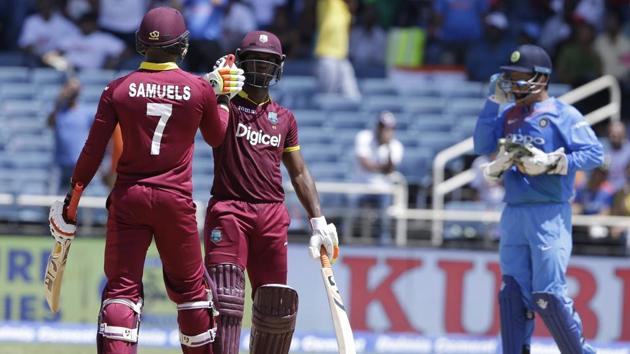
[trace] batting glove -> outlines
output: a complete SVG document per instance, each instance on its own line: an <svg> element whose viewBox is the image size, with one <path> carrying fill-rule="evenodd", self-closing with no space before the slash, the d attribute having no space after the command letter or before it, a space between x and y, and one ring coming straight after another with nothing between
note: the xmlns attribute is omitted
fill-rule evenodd
<svg viewBox="0 0 630 354"><path fill-rule="evenodd" d="M531 145L527 145L527 148L530 154L519 158L516 163L517 167L522 173L533 176L544 174L544 173L566 175L568 171L568 160L563 148L560 148L553 152L547 153Z"/></svg>
<svg viewBox="0 0 630 354"><path fill-rule="evenodd" d="M499 82L501 78L502 74L500 73L496 73L491 76L489 83L488 90L488 98L494 102L501 105L508 102L508 94L500 87Z"/></svg>
<svg viewBox="0 0 630 354"><path fill-rule="evenodd" d="M205 75L204 77L211 85L216 95L226 95L231 99L242 90L245 80L244 71L236 66L234 63L234 54L229 54L218 59L214 66L213 71Z"/></svg>
<svg viewBox="0 0 630 354"><path fill-rule="evenodd" d="M55 201L50 208L49 217L49 224L51 235L54 237L56 241L61 242L74 239L76 231L76 220L69 220L66 215L67 205L70 199L67 197L65 202Z"/></svg>
<svg viewBox="0 0 630 354"><path fill-rule="evenodd" d="M514 162L514 157L517 152L516 150L507 150L504 142L499 142L499 150L496 156L495 160L482 166L484 176L488 181L492 182L496 182L506 170L510 169Z"/></svg>
<svg viewBox="0 0 630 354"><path fill-rule="evenodd" d="M326 250L326 252L331 263L334 263L338 257L339 253L339 246L338 237L335 225L326 223L325 217L321 216L316 218L311 218L310 223L312 227L312 235L309 244L309 250L310 254L313 259L320 259L320 250L323 245Z"/></svg>

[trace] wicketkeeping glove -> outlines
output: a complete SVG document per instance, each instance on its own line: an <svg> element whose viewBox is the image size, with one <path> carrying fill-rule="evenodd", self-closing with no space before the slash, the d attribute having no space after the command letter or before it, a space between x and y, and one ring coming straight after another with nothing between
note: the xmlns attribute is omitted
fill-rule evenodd
<svg viewBox="0 0 630 354"><path fill-rule="evenodd" d="M526 144L525 147L529 153L526 155L519 157L516 162L517 167L522 173L533 176L544 174L544 173L566 175L568 171L568 160L563 148L560 148L550 153L546 153L530 144Z"/></svg>
<svg viewBox="0 0 630 354"><path fill-rule="evenodd" d="M244 71L241 69L236 67L233 54L229 54L218 59L214 66L213 71L205 75L204 77L211 85L216 95L226 95L231 99L242 90L245 80Z"/></svg>
<svg viewBox="0 0 630 354"><path fill-rule="evenodd" d="M489 83L488 90L488 99L489 99L501 105L506 103L509 101L507 93L500 87L499 82L501 78L502 74L500 73L496 73L491 76Z"/></svg>
<svg viewBox="0 0 630 354"><path fill-rule="evenodd" d="M513 165L515 157L519 150L515 148L509 149L504 139L499 139L499 150L496 156L495 160L482 166L484 176L488 181L495 182L501 177L501 175Z"/></svg>
<svg viewBox="0 0 630 354"><path fill-rule="evenodd" d="M310 223L312 227L312 235L309 244L309 250L310 254L313 259L320 259L320 249L323 245L326 250L329 260L333 263L335 262L339 254L339 245L337 232L334 224L327 224L324 216L320 217L310 219Z"/></svg>

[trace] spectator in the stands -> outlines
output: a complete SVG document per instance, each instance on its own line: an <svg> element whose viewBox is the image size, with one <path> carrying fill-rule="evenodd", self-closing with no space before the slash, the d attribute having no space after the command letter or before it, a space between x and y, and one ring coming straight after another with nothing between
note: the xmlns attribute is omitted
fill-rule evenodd
<svg viewBox="0 0 630 354"><path fill-rule="evenodd" d="M276 8L286 5L288 1L286 0L247 0L252 6L256 17L257 27L263 30L267 30L274 20ZM279 33L275 33L273 34L279 35Z"/></svg>
<svg viewBox="0 0 630 354"><path fill-rule="evenodd" d="M515 46L514 42L507 37L508 23L507 17L502 12L494 12L487 15L484 20L485 26L485 31L482 39L469 47L466 60L466 67L468 78L473 81L484 81L495 73L497 68L505 64L505 58L509 57Z"/></svg>
<svg viewBox="0 0 630 354"><path fill-rule="evenodd" d="M538 44L548 52L550 56L554 57L558 54L557 49L563 44L570 39L572 32L571 24L573 23L573 12L575 5L573 1L564 1L564 5L554 8L555 14L546 20L541 31Z"/></svg>
<svg viewBox="0 0 630 354"><path fill-rule="evenodd" d="M53 0L38 0L37 5L37 12L26 19L18 43L20 48L32 57L39 64L44 54L59 49L61 41L65 38L76 35L79 31L75 25L64 17L56 8Z"/></svg>
<svg viewBox="0 0 630 354"><path fill-rule="evenodd" d="M620 13L614 12L607 12L605 23L606 28L604 32L600 33L595 40L595 47L596 51L601 58L603 63L603 73L613 75L620 81L627 81L630 70L630 39L621 30L622 19Z"/></svg>
<svg viewBox="0 0 630 354"><path fill-rule="evenodd" d="M281 42L284 54L289 58L294 57L298 46L299 46L299 34L297 30L291 26L290 12L288 6L284 5L275 7L275 14L272 23L267 27L270 32L276 34Z"/></svg>
<svg viewBox="0 0 630 354"><path fill-rule="evenodd" d="M463 65L465 61L465 55L470 43L477 41L481 38L483 29L483 15L488 11L489 5L489 0L436 0L433 2L434 16L434 25L436 28L437 45L440 49L441 56L438 61L445 64L450 64Z"/></svg>
<svg viewBox="0 0 630 354"><path fill-rule="evenodd" d="M572 40L560 49L557 60L558 77L561 82L569 84L575 87L595 79L602 75L602 64L601 59L594 48L595 30L593 26L585 22L576 23Z"/></svg>
<svg viewBox="0 0 630 354"><path fill-rule="evenodd" d="M97 15L94 13L85 13L79 21L80 34L73 36L64 36L59 48L64 58L68 61L71 66L80 70L87 69L115 69L126 51L125 43L118 38L108 33L98 30Z"/></svg>
<svg viewBox="0 0 630 354"><path fill-rule="evenodd" d="M84 14L92 12L97 12L99 4L98 5L99 0L58 0L57 3L66 17L74 22L78 21Z"/></svg>
<svg viewBox="0 0 630 354"><path fill-rule="evenodd" d="M533 22L526 22L521 24L521 26L518 32L517 41L517 45L532 44L536 45L538 38L540 38L541 31L541 27L537 23Z"/></svg>
<svg viewBox="0 0 630 354"><path fill-rule="evenodd" d="M583 184L576 187L576 192L573 204L573 211L575 214L594 215L608 215L612 205L612 201L615 191L608 179L609 165L608 161L592 170L589 177Z"/></svg>
<svg viewBox="0 0 630 354"><path fill-rule="evenodd" d="M388 111L378 113L378 118L374 129L368 129L361 131L356 135L354 151L356 159L355 168L355 181L359 183L367 183L377 187L388 186L395 182L393 174L403 160L404 148L401 142L395 138L396 120L394 114ZM386 212L388 207L392 205L392 196L388 193L378 195L366 195L355 198L350 197L350 209L354 210L359 206L366 203L376 204L379 213L380 221L379 244L387 244L391 242L390 218ZM351 225L351 219L346 219L346 225Z"/></svg>
<svg viewBox="0 0 630 354"><path fill-rule="evenodd" d="M188 29L190 33L189 41L190 45L186 59L188 65L188 69L193 72L206 72L211 70L216 60L223 55L223 51L221 47L220 40L223 28L225 12L228 4L228 0L183 0L182 12L186 21Z"/></svg>
<svg viewBox="0 0 630 354"><path fill-rule="evenodd" d="M18 41L22 27L32 7L33 0L29 1L11 0L0 0L0 50L14 50L18 49Z"/></svg>
<svg viewBox="0 0 630 354"><path fill-rule="evenodd" d="M71 78L64 86L57 97L53 110L49 115L48 120L48 125L54 130L55 146L54 162L58 169L60 178L57 185L58 191L65 191L72 175L75 164L86 140L91 126L94 119L95 110L93 108L81 105L78 100L81 89L80 81Z"/></svg>
<svg viewBox="0 0 630 354"><path fill-rule="evenodd" d="M613 202L613 197L615 190L608 180L609 165L607 160L605 163L592 170L588 179L584 180L580 184L576 186L576 192L572 207L574 214L595 215L609 215ZM576 226L574 231L579 234L586 234L593 239L598 239L606 237L610 234L608 227L601 225L592 225L588 227Z"/></svg>
<svg viewBox="0 0 630 354"><path fill-rule="evenodd" d="M355 0L318 0L317 7L317 37L315 49L315 56L317 60L316 69L316 75L320 92L340 94L351 100L359 100L361 96L358 87L353 66L348 59L350 29L352 13L356 6Z"/></svg>
<svg viewBox="0 0 630 354"><path fill-rule="evenodd" d="M135 49L135 33L142 19L148 8L148 0L97 0L98 4L98 24L103 31L110 33L122 40L128 48Z"/></svg>
<svg viewBox="0 0 630 354"><path fill-rule="evenodd" d="M352 29L350 40L350 58L355 66L362 65L384 65L385 61L385 55L387 43L387 33L377 23L378 18L375 5L369 5L364 8L359 24Z"/></svg>
<svg viewBox="0 0 630 354"><path fill-rule="evenodd" d="M620 189L625 184L626 178L626 169L630 164L630 143L628 139L626 127L622 121L611 121L608 127L608 144L605 145L606 153L610 160L609 173L608 179L615 190Z"/></svg>
<svg viewBox="0 0 630 354"><path fill-rule="evenodd" d="M223 33L220 44L224 51L229 52L233 52L239 45L243 37L249 32L257 29L256 19L251 5L242 0L230 0L226 9L225 17L223 23ZM283 44L283 50L285 47Z"/></svg>

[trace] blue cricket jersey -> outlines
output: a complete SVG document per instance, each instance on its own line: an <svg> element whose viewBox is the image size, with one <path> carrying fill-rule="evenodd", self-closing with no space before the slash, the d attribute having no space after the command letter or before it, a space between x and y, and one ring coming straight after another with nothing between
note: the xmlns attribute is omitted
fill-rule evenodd
<svg viewBox="0 0 630 354"><path fill-rule="evenodd" d="M543 203L566 203L572 198L575 175L576 171L595 168L603 162L604 155L602 146L588 123L577 109L554 98L550 98L544 101L537 102L530 106L519 106L512 104L500 113L498 104L488 99L478 118L474 133L474 149L477 154L488 154L497 150L497 142L500 138L519 143L530 143L548 154L563 146L568 159L568 175L546 174L531 176L521 173L514 165L502 175L506 192L503 200L508 204Z"/></svg>

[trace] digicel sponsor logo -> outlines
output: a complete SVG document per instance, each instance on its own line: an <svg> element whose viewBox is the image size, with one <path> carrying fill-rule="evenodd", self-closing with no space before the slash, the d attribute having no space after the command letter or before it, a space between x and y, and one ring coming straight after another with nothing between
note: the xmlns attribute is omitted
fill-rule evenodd
<svg viewBox="0 0 630 354"><path fill-rule="evenodd" d="M281 134L277 135L273 135L265 134L262 130L256 131L252 131L250 127L243 124L239 123L237 128L236 137L245 137L251 145L256 145L260 144L265 145L276 147L280 147Z"/></svg>

